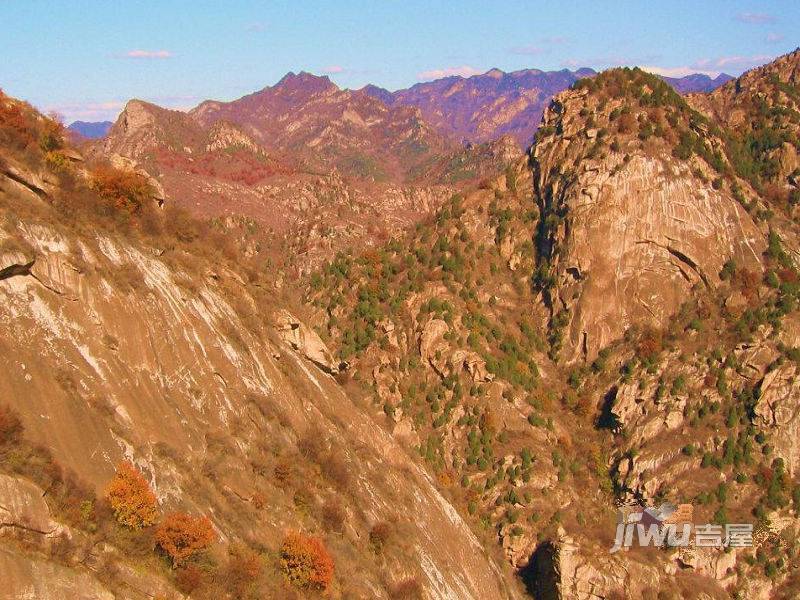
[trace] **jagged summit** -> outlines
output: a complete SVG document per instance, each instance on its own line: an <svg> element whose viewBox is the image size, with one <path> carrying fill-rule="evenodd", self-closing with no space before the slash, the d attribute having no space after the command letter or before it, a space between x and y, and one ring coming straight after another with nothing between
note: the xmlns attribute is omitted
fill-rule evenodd
<svg viewBox="0 0 800 600"><path fill-rule="evenodd" d="M304 71L300 71L299 73L289 72L276 83L272 88L276 90L280 89L296 91L316 92L323 91L330 89L338 89L338 87L331 81L327 75L320 76Z"/></svg>

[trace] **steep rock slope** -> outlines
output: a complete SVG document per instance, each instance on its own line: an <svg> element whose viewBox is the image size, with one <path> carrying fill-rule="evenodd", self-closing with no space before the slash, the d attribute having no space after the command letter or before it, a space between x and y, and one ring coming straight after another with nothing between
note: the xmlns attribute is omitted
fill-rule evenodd
<svg viewBox="0 0 800 600"><path fill-rule="evenodd" d="M471 193L454 196L429 222L371 252L342 254L309 280L309 299L318 312L312 322L339 355L354 394L363 393L396 439L418 451L442 488L454 496L474 526L498 542L532 593L539 598L661 598L792 597L798 590L794 571L800 549L794 541L800 500L797 443L797 304L796 229L787 219L768 210L768 200L735 170L725 130L696 112L661 80L638 70L614 70L558 96L548 110L531 153L529 170L521 162ZM754 523L756 532L753 549L671 548L653 555L644 549L610 555L615 503L658 505L664 501L693 504L696 523Z"/></svg>
<svg viewBox="0 0 800 600"><path fill-rule="evenodd" d="M740 184L734 180L724 183L715 169L723 169L722 141L710 133L708 124L688 108L683 100L660 80L637 70L614 70L557 97L546 112L531 155L537 199L542 215L537 243L541 252L539 282L551 307L554 327L565 340L565 358L570 361L580 357L591 361L602 347L621 336L633 322L661 327L694 287L715 287L723 263L732 258L746 267L759 270L759 258L765 246L765 234L735 196ZM684 154L682 146L692 138L695 150Z"/></svg>
<svg viewBox="0 0 800 600"><path fill-rule="evenodd" d="M0 469L22 475L0 491L4 509L27 528L2 528L0 539L6 584L19 592L34 589L37 597L58 598L79 586L84 597L182 597L172 587L189 585L148 549L147 542L104 521L99 500L120 459L128 459L145 475L164 511L180 509L209 516L217 538L210 567L233 569L241 552L255 552L258 597L291 597L275 559L286 530L298 529L324 537L336 561L332 595L383 599L398 585L438 599L517 597L461 518L396 442L374 425L319 365L334 372L312 335L286 336L283 330L302 328L300 321L283 311L271 279L208 248L210 233L172 211L165 220L145 203L128 215L118 213L119 202L108 204L95 174L80 167L64 168L60 158L66 150L57 141L43 163L38 150L17 151L18 128L7 128L9 111L21 117L29 138L40 136L48 121L4 96L0 120L2 164L13 166L14 180L2 176L0 239L1 348L3 425ZM27 477L46 483L53 475L46 461L55 461L89 485L70 488L59 478L52 490L73 489L65 506L61 490L45 496L56 518L70 521L58 536L36 533L32 518L47 523L47 509L26 516L19 511ZM217 597L242 577L209 574L200 576L193 597ZM18 414L24 427L24 440L7 416L9 408ZM30 182L42 179L55 182L45 191ZM140 577L143 567L152 577Z"/></svg>
<svg viewBox="0 0 800 600"><path fill-rule="evenodd" d="M319 311L313 321L338 352L351 393L371 402L377 419L403 444L418 452L442 489L452 497L474 528L490 542L498 543L534 598L655 597L657 589L670 598L681 591L701 587L709 598L726 598L722 585L712 580L732 562L718 550L693 549L693 569L682 572L683 555L671 551L655 560L640 552L608 554L613 542L615 490L612 471L620 456L607 429L598 426L604 399L617 382L630 345L625 342L605 351L586 371L566 369L548 358L547 315L528 284L535 262L533 225L539 216L534 205L531 172L522 161L482 189L451 199L434 218L403 237L367 254L341 255L309 280L309 300Z"/></svg>

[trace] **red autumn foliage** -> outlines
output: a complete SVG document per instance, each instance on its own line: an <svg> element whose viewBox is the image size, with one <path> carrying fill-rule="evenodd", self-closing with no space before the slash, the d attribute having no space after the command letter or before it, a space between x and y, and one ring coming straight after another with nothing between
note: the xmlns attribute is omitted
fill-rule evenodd
<svg viewBox="0 0 800 600"><path fill-rule="evenodd" d="M247 186L252 186L276 174L289 173L289 169L244 149L220 152L209 152L199 155L189 156L163 150L157 153L156 158L160 166L180 172L203 176L218 178Z"/></svg>
<svg viewBox="0 0 800 600"><path fill-rule="evenodd" d="M759 286L761 282L761 275L754 271L746 269L741 269L737 271L735 278L739 285L744 296L749 300L753 300L757 298Z"/></svg>
<svg viewBox="0 0 800 600"><path fill-rule="evenodd" d="M188 595L196 591L205 584L205 575L203 571L196 566L191 564L178 570L176 574L176 585L181 592Z"/></svg>
<svg viewBox="0 0 800 600"><path fill-rule="evenodd" d="M123 461L118 465L116 474L110 483L106 491L106 497L114 513L116 519L120 524L135 530L153 525L157 517L157 500L144 477L129 461Z"/></svg>
<svg viewBox="0 0 800 600"><path fill-rule="evenodd" d="M654 330L645 331L637 347L637 355L643 360L651 360L655 358L662 349L662 340L660 334Z"/></svg>
<svg viewBox="0 0 800 600"><path fill-rule="evenodd" d="M137 214L152 201L154 191L145 177L135 172L119 170L107 165L98 165L92 173L92 186L101 199L113 208L133 214Z"/></svg>
<svg viewBox="0 0 800 600"><path fill-rule="evenodd" d="M13 101L0 90L0 139L7 142L13 143L18 147L23 147L34 144L36 137L36 133L30 120L23 109L23 104Z"/></svg>
<svg viewBox="0 0 800 600"><path fill-rule="evenodd" d="M289 582L297 587L321 590L326 590L333 580L334 564L333 560L320 538L305 536L298 532L290 532L286 536L281 548L281 566Z"/></svg>
<svg viewBox="0 0 800 600"><path fill-rule="evenodd" d="M200 552L208 548L216 538L211 521L206 516L196 517L184 513L176 512L166 516L163 522L159 524L156 530L155 538L158 545L170 558L174 566L179 566Z"/></svg>
<svg viewBox="0 0 800 600"><path fill-rule="evenodd" d="M796 283L798 280L798 276L796 272L792 269L781 269L778 273L779 277L782 282L791 283Z"/></svg>
<svg viewBox="0 0 800 600"><path fill-rule="evenodd" d="M229 590L233 593L234 597L241 598L247 596L247 591L254 587L263 570L264 561L261 556L252 550L241 544L234 544L229 549L229 559L224 576Z"/></svg>

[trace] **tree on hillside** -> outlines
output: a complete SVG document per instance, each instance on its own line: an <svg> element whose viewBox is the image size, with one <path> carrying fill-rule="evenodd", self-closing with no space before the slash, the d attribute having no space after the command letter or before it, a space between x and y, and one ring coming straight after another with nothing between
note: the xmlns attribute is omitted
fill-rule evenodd
<svg viewBox="0 0 800 600"><path fill-rule="evenodd" d="M314 537L309 537L297 532L289 532L285 538L281 548L281 566L289 582L297 587L324 590L328 588L333 579L334 567L333 560L321 540Z"/></svg>
<svg viewBox="0 0 800 600"><path fill-rule="evenodd" d="M155 537L157 544L170 558L174 566L179 566L211 545L216 537L211 521L205 516L196 517L184 513L176 512L166 516L162 523L157 527Z"/></svg>
<svg viewBox="0 0 800 600"><path fill-rule="evenodd" d="M142 475L130 461L123 461L117 467L115 476L110 483L106 491L106 497L114 513L116 520L121 524L132 529L136 530L153 525L156 521L157 515L157 501L155 495Z"/></svg>
<svg viewBox="0 0 800 600"><path fill-rule="evenodd" d="M145 177L138 173L119 170L107 165L97 165L92 174L92 187L107 204L117 210L123 210L136 215L152 201L154 190Z"/></svg>

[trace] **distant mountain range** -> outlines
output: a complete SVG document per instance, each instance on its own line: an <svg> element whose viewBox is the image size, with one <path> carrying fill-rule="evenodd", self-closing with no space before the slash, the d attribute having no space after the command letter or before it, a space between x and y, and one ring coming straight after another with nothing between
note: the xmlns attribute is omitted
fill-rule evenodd
<svg viewBox="0 0 800 600"><path fill-rule="evenodd" d="M392 92L373 86L363 88L364 92L392 106L414 106L420 109L424 118L441 133L457 140L471 142L485 142L506 134L510 135L522 146L528 145L545 108L555 94L569 87L580 78L596 75L592 69L566 70L546 72L534 69L506 73L498 69L493 69L485 73L467 78L454 76L418 84L409 88Z"/></svg>
<svg viewBox="0 0 800 600"><path fill-rule="evenodd" d="M576 70L546 71L527 69L507 73L497 68L471 77L452 76L422 83L393 92L371 84L356 91L340 89L327 78L305 73L289 73L277 84L231 102L205 101L190 112L204 127L221 119L240 125L257 140L276 149L294 151L305 146L315 147L326 139L336 145L336 137L341 142L357 129L367 126L371 133L364 142L375 151L382 148L383 139L376 132L408 127L416 131L408 139L415 140L413 146L442 143L428 139L433 132L452 141L472 143L488 142L508 134L523 148L530 144L546 107L554 95L568 88L579 79L596 75L594 69L583 68ZM733 78L725 73L713 78L703 74L692 74L680 78L661 77L681 94L710 92ZM86 138L100 138L107 134L112 124L106 121L97 123L76 121L68 128ZM281 129L287 121L303 125L289 130ZM380 121L383 127L371 127Z"/></svg>
<svg viewBox="0 0 800 600"><path fill-rule="evenodd" d="M545 71L529 69L507 73L497 69L467 78L453 76L419 84L393 92L373 85L365 86L362 91L390 106L406 105L418 107L427 121L443 134L466 142L486 142L505 134L510 135L523 147L529 145L546 107L554 95L568 88L578 79L595 76L597 72L589 68L575 70ZM662 77L681 94L711 91L733 78L723 73L714 79L703 74L694 74L679 78Z"/></svg>
<svg viewBox="0 0 800 600"><path fill-rule="evenodd" d="M69 125L68 129L73 132L85 138L94 139L101 138L105 136L113 125L113 122L109 121L94 122L76 121Z"/></svg>
<svg viewBox="0 0 800 600"><path fill-rule="evenodd" d="M727 74L721 73L715 79L705 74L691 74L683 77L677 78L662 76L660 77L672 86L677 91L682 94L697 93L707 93L716 89L735 78Z"/></svg>
<svg viewBox="0 0 800 600"><path fill-rule="evenodd" d="M327 78L302 72L288 74L276 84L231 102L205 101L188 113L201 127L207 128L221 121L237 124L248 135L271 152L296 157L317 168L337 167L340 171L377 179L402 177L412 168L420 166L432 156L453 149L454 144L424 120L418 108L404 105L389 105L363 92L341 89Z"/></svg>

